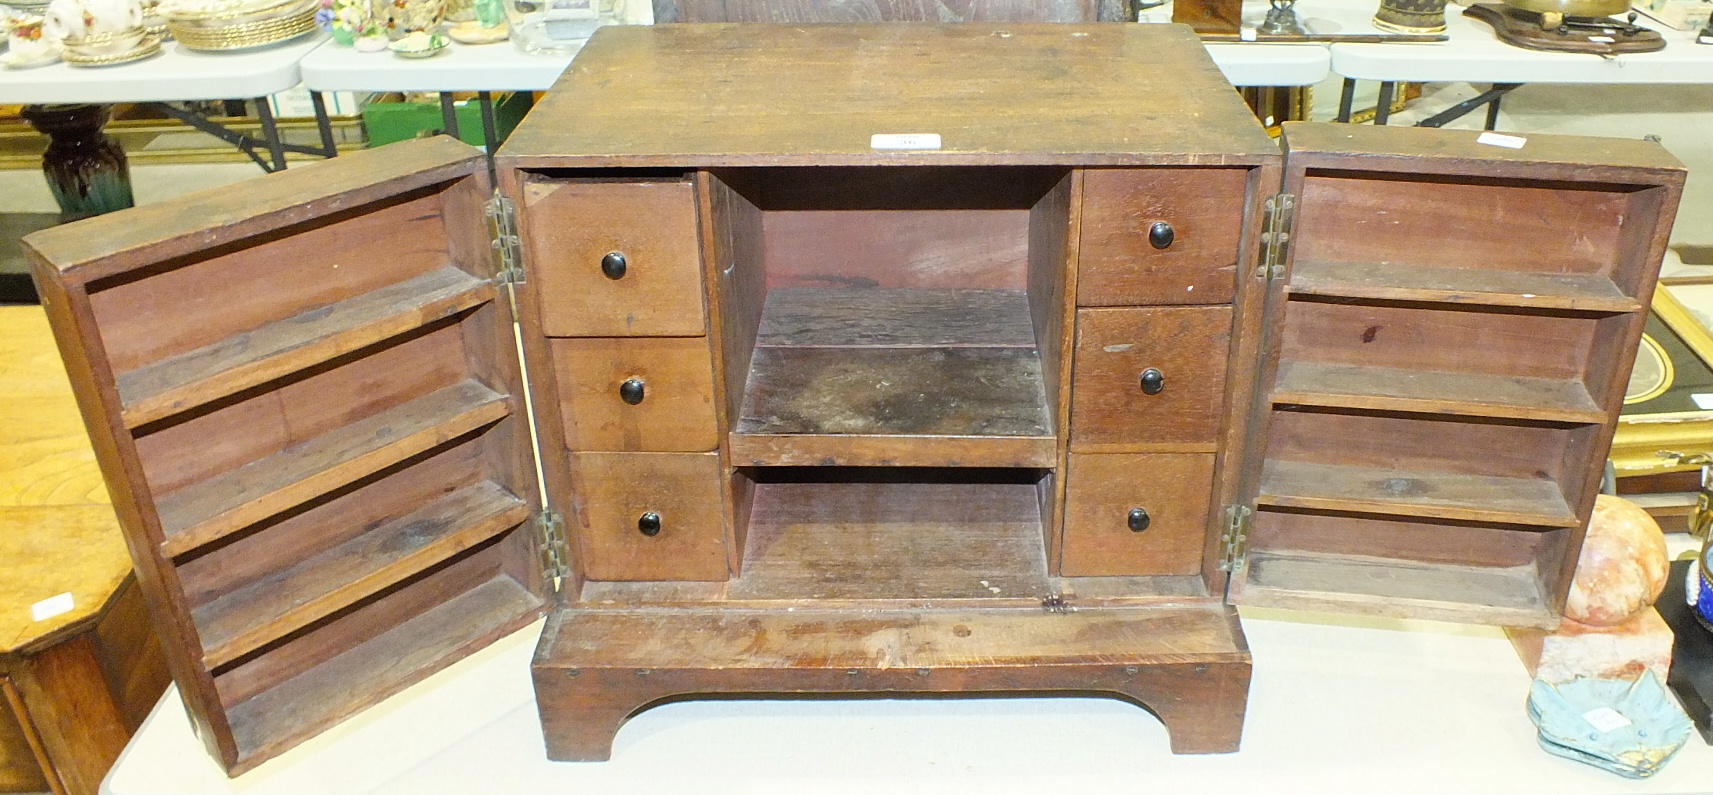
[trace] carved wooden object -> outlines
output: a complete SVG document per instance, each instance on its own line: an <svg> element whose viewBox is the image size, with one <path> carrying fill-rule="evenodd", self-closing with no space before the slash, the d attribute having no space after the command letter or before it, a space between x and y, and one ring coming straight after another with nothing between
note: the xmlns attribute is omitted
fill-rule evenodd
<svg viewBox="0 0 1713 795"><path fill-rule="evenodd" d="M204 739L238 773L544 612L552 614L533 668L551 756L603 759L623 718L661 698L706 693L1104 692L1143 702L1165 722L1178 752L1237 749L1251 663L1231 601L1551 626L1559 612L1684 174L1656 144L1533 137L1522 151L1479 145L1471 132L1288 125L1283 157L1185 27L1013 25L709 25L603 29L500 153L496 196L474 150L444 139L396 145L31 237L44 289L174 669ZM926 134L940 143L891 150L884 136Z"/></svg>

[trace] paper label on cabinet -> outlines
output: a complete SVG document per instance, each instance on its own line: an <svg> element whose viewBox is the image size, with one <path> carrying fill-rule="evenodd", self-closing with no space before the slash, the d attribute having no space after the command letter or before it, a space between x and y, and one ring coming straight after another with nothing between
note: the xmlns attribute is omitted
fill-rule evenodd
<svg viewBox="0 0 1713 795"><path fill-rule="evenodd" d="M939 150L942 145L941 135L929 133L916 133L914 134L875 134L871 136L871 148L877 150Z"/></svg>
<svg viewBox="0 0 1713 795"><path fill-rule="evenodd" d="M31 606L31 613L34 621L43 621L70 611L75 608L75 598L69 591L37 602Z"/></svg>
<svg viewBox="0 0 1713 795"><path fill-rule="evenodd" d="M1693 393L1689 396L1699 409L1704 410L1713 410L1713 393Z"/></svg>
<svg viewBox="0 0 1713 795"><path fill-rule="evenodd" d="M1584 720L1601 732L1608 732L1631 725L1632 721L1614 709L1607 707L1600 707L1582 714Z"/></svg>
<svg viewBox="0 0 1713 795"><path fill-rule="evenodd" d="M1516 149L1522 149L1526 143L1526 137L1514 136L1491 132L1482 132L1477 139L1477 143Z"/></svg>

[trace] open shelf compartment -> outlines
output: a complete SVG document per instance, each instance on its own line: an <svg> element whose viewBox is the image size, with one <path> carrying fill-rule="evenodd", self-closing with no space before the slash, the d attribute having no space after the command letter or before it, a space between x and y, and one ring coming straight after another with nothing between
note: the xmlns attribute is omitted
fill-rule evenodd
<svg viewBox="0 0 1713 795"><path fill-rule="evenodd" d="M1577 527L1583 523L1577 512L1594 483L1585 470L1590 450L1600 437L1600 426L1336 411L1276 410L1272 414L1257 501L1263 506L1504 523L1545 527Z"/></svg>
<svg viewBox="0 0 1713 795"><path fill-rule="evenodd" d="M1236 592L1236 600L1246 605L1334 611L1515 626L1556 627L1567 585L1565 558L1581 528L1546 529L1514 525L1438 520L1384 518L1334 512L1303 511L1263 506L1253 517L1247 566Z"/></svg>
<svg viewBox="0 0 1713 795"><path fill-rule="evenodd" d="M1645 284L1651 283L1645 242L1656 231L1662 192L1635 186L1310 167L1302 178L1293 246L1291 294L1617 313L1641 310ZM1434 241L1431 245L1409 245L1403 241Z"/></svg>
<svg viewBox="0 0 1713 795"><path fill-rule="evenodd" d="M1629 319L1623 316L1589 316L1563 312L1495 311L1460 306L1340 300L1291 300L1287 305L1272 403L1343 408L1580 423L1604 423L1608 408L1602 405L1617 374L1610 339L1622 336Z"/></svg>
<svg viewBox="0 0 1713 795"><path fill-rule="evenodd" d="M717 253L727 367L732 459L738 465L952 466L1046 468L1054 466L1065 265L1069 235L1069 174L1064 170L1029 168L805 168L737 170L710 174L716 193L713 223L729 247Z"/></svg>

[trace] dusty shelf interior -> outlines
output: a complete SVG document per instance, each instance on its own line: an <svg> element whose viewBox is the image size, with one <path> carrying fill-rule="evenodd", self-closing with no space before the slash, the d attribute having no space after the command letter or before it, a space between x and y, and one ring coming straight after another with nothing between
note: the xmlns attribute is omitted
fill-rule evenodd
<svg viewBox="0 0 1713 795"><path fill-rule="evenodd" d="M726 331L743 367L729 439L735 464L942 465L1052 467L1055 447L1056 360L1041 349L1058 346L1060 325L1046 305L1062 298L1068 209L1052 198L1065 171L1033 168L802 168L715 172L735 209L720 220L751 247L722 274L735 327Z"/></svg>

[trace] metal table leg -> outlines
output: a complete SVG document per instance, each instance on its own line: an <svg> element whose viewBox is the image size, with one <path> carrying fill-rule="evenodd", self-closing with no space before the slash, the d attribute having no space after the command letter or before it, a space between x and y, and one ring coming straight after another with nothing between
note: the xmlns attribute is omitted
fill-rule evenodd
<svg viewBox="0 0 1713 795"><path fill-rule="evenodd" d="M255 102L258 115L262 125L264 136L270 152L273 167L269 171L280 171L286 169L285 152L276 121L266 97L259 97Z"/></svg>
<svg viewBox="0 0 1713 795"><path fill-rule="evenodd" d="M325 106L324 99L321 92L311 91L310 95L318 132L324 154L328 158L336 157L338 153L332 130L330 119Z"/></svg>
<svg viewBox="0 0 1713 795"><path fill-rule="evenodd" d="M1389 119L1395 86L1393 82L1382 81L1380 85L1375 113L1374 124L1378 126L1385 126Z"/></svg>
<svg viewBox="0 0 1713 795"><path fill-rule="evenodd" d="M461 138L453 95L451 92L440 92L439 98L443 120L443 133L457 139Z"/></svg>
<svg viewBox="0 0 1713 795"><path fill-rule="evenodd" d="M1340 98L1338 113L1335 121L1339 123L1349 123L1351 116L1357 80L1351 78L1344 78Z"/></svg>
<svg viewBox="0 0 1713 795"><path fill-rule="evenodd" d="M497 174L494 158L494 151L498 145L497 125L491 92L481 90L478 94L484 137L484 148L487 167L491 185L497 185Z"/></svg>

